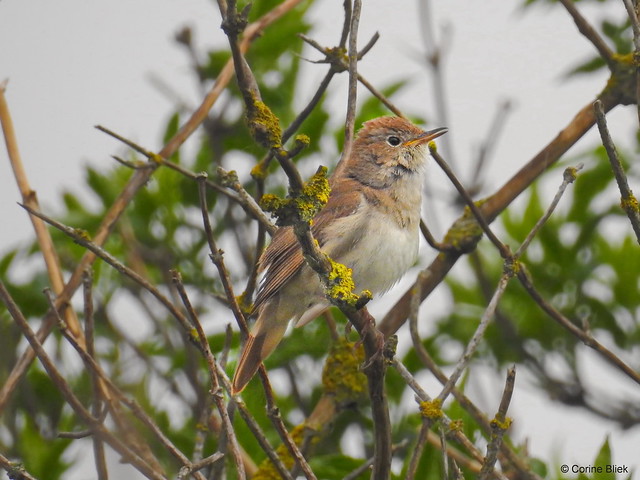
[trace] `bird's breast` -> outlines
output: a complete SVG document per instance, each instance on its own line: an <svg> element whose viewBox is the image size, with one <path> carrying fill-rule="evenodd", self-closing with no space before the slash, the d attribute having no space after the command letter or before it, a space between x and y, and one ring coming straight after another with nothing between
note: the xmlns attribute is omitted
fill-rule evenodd
<svg viewBox="0 0 640 480"><path fill-rule="evenodd" d="M399 214L395 215L387 209L382 209L364 201L357 212L336 222L332 227L331 239L323 248L333 259L353 269L353 277L358 291L365 289L371 290L374 294L384 292L391 288L399 279L415 262L418 254L419 238L418 234L419 218L419 207L414 206L411 215L401 215L405 221L398 221Z"/></svg>

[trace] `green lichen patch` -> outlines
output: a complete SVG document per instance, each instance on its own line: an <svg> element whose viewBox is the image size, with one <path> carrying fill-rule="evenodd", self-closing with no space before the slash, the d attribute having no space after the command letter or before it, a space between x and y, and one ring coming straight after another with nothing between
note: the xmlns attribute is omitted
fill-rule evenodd
<svg viewBox="0 0 640 480"><path fill-rule="evenodd" d="M219 183L223 186L232 188L239 183L239 179L236 170L225 171L222 167L217 167L217 172Z"/></svg>
<svg viewBox="0 0 640 480"><path fill-rule="evenodd" d="M444 237L444 244L449 245L456 250L465 253L472 251L482 236L483 232L482 228L473 214L470 208L466 206L462 216L457 219ZM481 204L477 203L478 207Z"/></svg>
<svg viewBox="0 0 640 480"><path fill-rule="evenodd" d="M76 229L73 229L74 234L81 239L87 241L92 241L91 236L87 230L79 228L74 228Z"/></svg>
<svg viewBox="0 0 640 480"><path fill-rule="evenodd" d="M253 309L253 304L250 300L246 295L246 292L243 292L243 293L235 297L238 305L243 313L248 316L252 313Z"/></svg>
<svg viewBox="0 0 640 480"><path fill-rule="evenodd" d="M367 378L360 368L365 359L364 349L362 345L351 342L344 338L340 338L333 346L325 363L322 376L322 382L325 392L334 395L337 403L343 405L355 403L365 399L367 396Z"/></svg>
<svg viewBox="0 0 640 480"><path fill-rule="evenodd" d="M260 465L257 472L252 477L253 480L280 480L283 478L271 461L267 457ZM289 471L294 467L294 460L285 444L281 444L276 448L276 453L283 464ZM306 428L304 424L302 424L295 427L289 434L296 445L300 446L303 442Z"/></svg>

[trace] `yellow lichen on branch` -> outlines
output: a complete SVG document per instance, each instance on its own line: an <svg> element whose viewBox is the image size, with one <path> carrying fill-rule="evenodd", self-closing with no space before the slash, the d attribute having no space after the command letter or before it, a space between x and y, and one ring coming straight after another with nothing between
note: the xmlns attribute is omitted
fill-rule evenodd
<svg viewBox="0 0 640 480"><path fill-rule="evenodd" d="M436 420L443 417L442 405L442 401L436 398L436 399L429 401L424 401L420 402L419 406L421 415L426 418L433 420Z"/></svg>
<svg viewBox="0 0 640 480"><path fill-rule="evenodd" d="M623 210L628 213L634 212L637 213L640 209L638 201L634 195L632 193L626 198L621 199L620 205Z"/></svg>
<svg viewBox="0 0 640 480"><path fill-rule="evenodd" d="M294 197L280 198L272 194L265 194L260 201L260 206L266 211L275 215L279 226L287 225L291 225L299 221L310 223L315 216L328 201L331 190L327 178L327 167L320 166L318 170L304 186L301 193Z"/></svg>
<svg viewBox="0 0 640 480"><path fill-rule="evenodd" d="M511 425L512 421L511 417L506 417L502 420L498 420L500 419L493 417L495 418L490 421L492 428L497 429L504 431L508 430Z"/></svg>
<svg viewBox="0 0 640 480"><path fill-rule="evenodd" d="M282 148L282 132L278 118L264 102L255 95L251 98L251 103L247 105L246 116L247 122L252 138L261 146L274 150Z"/></svg>
<svg viewBox="0 0 640 480"><path fill-rule="evenodd" d="M327 276L326 294L329 298L342 305L351 308L358 309L361 303L370 300L372 296L371 292L367 290L363 291L360 296L354 293L355 285L352 276L352 269L344 265L334 261L329 258L331 269Z"/></svg>

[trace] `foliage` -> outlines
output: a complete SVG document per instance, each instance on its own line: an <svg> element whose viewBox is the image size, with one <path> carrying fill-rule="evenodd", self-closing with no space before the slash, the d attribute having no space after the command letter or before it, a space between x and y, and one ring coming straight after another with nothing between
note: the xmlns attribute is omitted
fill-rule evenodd
<svg viewBox="0 0 640 480"><path fill-rule="evenodd" d="M191 460L225 450L223 461L228 478L236 478L236 466L224 440L222 422L215 408L207 366L194 329L185 331L170 310L162 306L150 290L98 259L92 267L96 360L125 397L134 401L173 446ZM635 358L640 340L639 249L624 213L615 202L617 191L604 148L597 147L572 159L586 165L554 214L537 234L522 260L540 293L554 308L625 358ZM210 246L203 228L197 182L192 177L160 165L125 210L103 248L183 310L171 272L177 270L216 358L231 375L241 342L229 307L233 300L218 270L209 262ZM226 89L225 108L213 109L205 123L198 150L191 158L177 152L167 160L190 172L206 172L215 188L206 189L213 236L220 245L232 288L245 311L256 286L256 260L265 243L265 229L232 197L219 168L236 173L243 190L258 200L266 194L285 195L287 185L276 161L267 162L268 153L253 141L245 123L243 95L234 82ZM341 311L335 309L323 318L293 332L264 363L274 383L277 409L289 430L311 420L326 400L335 414L309 429L309 464L319 479L340 479L358 469L374 452L373 418L367 401L330 403L320 371L330 348L346 335L356 350L358 340ZM507 288L473 361L492 365L498 371L513 363L532 371L540 386L559 402L585 408L626 429L638 425L640 418L632 402L590 390L582 375L578 352L586 347L576 336L552 320L514 278ZM76 440L58 434L91 429L76 413L46 370L36 361L31 365L1 415L0 454L19 463L35 478L62 479L77 458ZM451 273L444 284L453 306L436 319L420 311L419 320L432 323L433 330L420 341L440 368L451 367L450 350L467 346L505 267L496 247L483 239L476 250L463 258L465 274ZM300 114L292 101L306 80L300 74L303 41L296 34L310 32L309 0L293 10L254 42L246 55L264 102L286 127ZM45 346L70 388L86 406L97 400L99 412L109 413L110 427L155 462L163 476L175 478L182 464L130 403L122 417L129 428L113 427L119 416L96 391L95 379L81 363L60 330L55 328ZM70 189L62 194L64 207L54 218L78 231L94 233L134 173L121 164L101 171L87 166L84 179L95 201L92 208ZM0 277L32 328L38 328L50 308L42 291L49 283L46 272L36 268L16 274L41 254L36 242L6 250L0 261ZM406 478L424 419L417 402L406 406L413 393L400 373L390 367L385 378L398 466L392 478ZM450 445L462 452L458 462L466 479L478 474L478 460L455 439L462 434L481 450L493 438L476 414L456 399L443 404L444 418L432 414L432 432L445 436ZM507 208L491 226L515 251L549 206L548 183L562 180L560 170L553 168L521 195L522 208ZM305 151L292 160L301 172L317 166L317 153L329 145L338 152L345 132L330 125L330 112L322 97L298 129L312 139ZM0 384L4 384L26 345L21 332L3 305L0 309ZM526 466L522 472L503 458L500 466L516 478L566 478L554 463L528 457L525 445L517 445L506 434L505 447ZM242 393L244 404L272 446L281 445L261 382L255 378ZM232 416L234 432L248 459L257 464L268 458L252 430L234 406ZM52 228L53 241L66 279L72 274L87 249ZM412 478L442 478L443 464L438 441L425 444ZM205 85L216 79L231 56L228 47L208 52L207 61L194 72ZM619 54L632 52L629 23L602 22L600 29ZM378 97L367 96L356 114L356 123L388 113ZM414 347L399 359L416 378L428 370ZM185 120L177 113L168 120L163 140L171 140ZM256 2L248 21L256 21L280 2ZM598 56L573 69L572 73L589 73L606 65ZM612 453L606 440L593 465L611 464ZM407 82L401 81L378 89L391 99ZM126 153L128 162L147 169L143 156ZM73 308L86 326L82 302L73 302ZM257 165L268 165L266 178L251 171ZM466 377L456 385L463 393ZM370 478L366 470L354 478ZM630 175L630 183L639 184L637 176ZM416 118L424 112L407 112Z"/></svg>

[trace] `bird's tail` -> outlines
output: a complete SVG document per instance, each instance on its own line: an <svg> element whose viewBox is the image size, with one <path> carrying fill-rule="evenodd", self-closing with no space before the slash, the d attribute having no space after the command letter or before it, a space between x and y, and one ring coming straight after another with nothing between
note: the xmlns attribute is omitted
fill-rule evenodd
<svg viewBox="0 0 640 480"><path fill-rule="evenodd" d="M232 393L236 394L241 392L256 373L263 360L270 354L280 342L284 335L287 327L288 321L281 322L265 321L260 315L250 334L244 347L237 367L234 376L232 386Z"/></svg>

